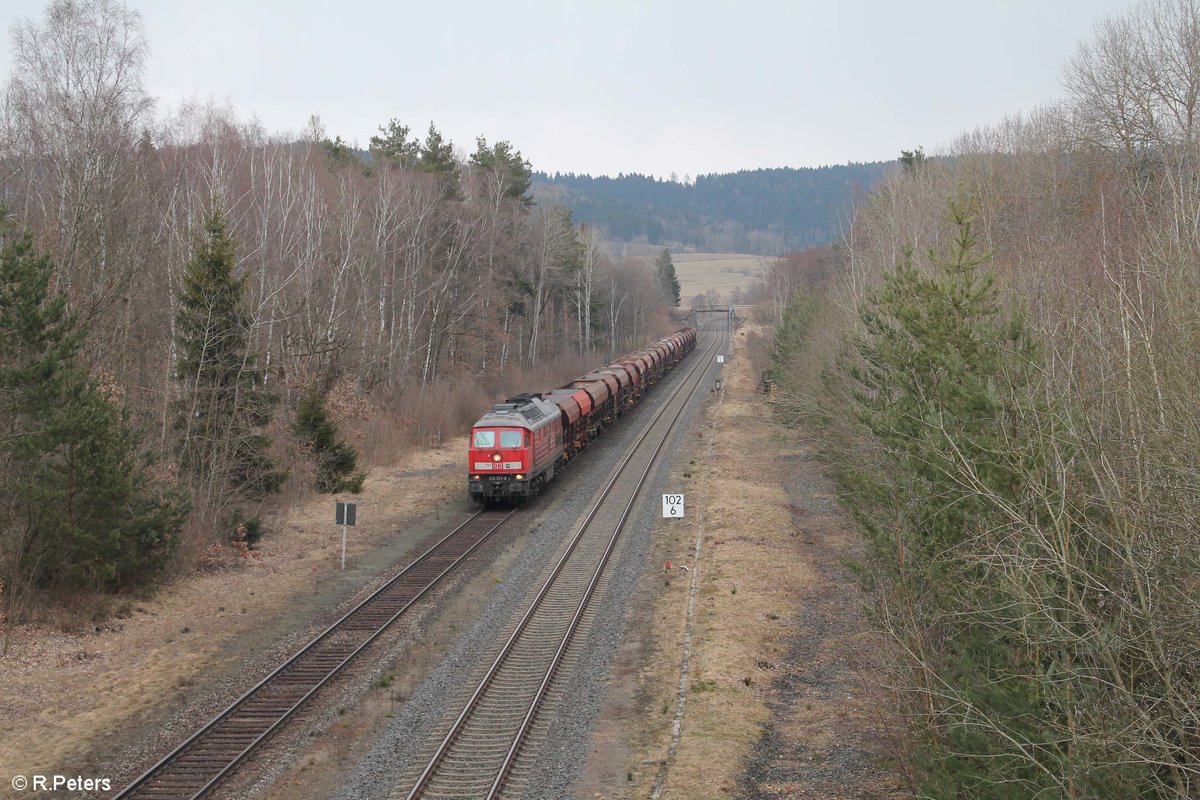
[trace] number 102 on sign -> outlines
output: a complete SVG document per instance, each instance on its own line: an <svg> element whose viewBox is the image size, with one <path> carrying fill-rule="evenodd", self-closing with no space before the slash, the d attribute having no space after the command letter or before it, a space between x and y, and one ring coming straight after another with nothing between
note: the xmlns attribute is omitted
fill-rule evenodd
<svg viewBox="0 0 1200 800"><path fill-rule="evenodd" d="M664 494L662 516L665 518L684 518L684 494Z"/></svg>

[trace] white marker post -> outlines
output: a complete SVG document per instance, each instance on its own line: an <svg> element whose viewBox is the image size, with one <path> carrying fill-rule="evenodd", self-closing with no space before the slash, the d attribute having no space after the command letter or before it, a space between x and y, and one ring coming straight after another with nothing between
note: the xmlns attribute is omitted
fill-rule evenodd
<svg viewBox="0 0 1200 800"><path fill-rule="evenodd" d="M662 516L665 518L684 518L684 494L663 494L663 507Z"/></svg>
<svg viewBox="0 0 1200 800"><path fill-rule="evenodd" d="M335 510L335 523L342 526L342 531L341 568L345 570L347 527L356 525L356 504L337 502Z"/></svg>
<svg viewBox="0 0 1200 800"><path fill-rule="evenodd" d="M719 364L723 364L726 357L722 354L718 354L716 358L716 362Z"/></svg>

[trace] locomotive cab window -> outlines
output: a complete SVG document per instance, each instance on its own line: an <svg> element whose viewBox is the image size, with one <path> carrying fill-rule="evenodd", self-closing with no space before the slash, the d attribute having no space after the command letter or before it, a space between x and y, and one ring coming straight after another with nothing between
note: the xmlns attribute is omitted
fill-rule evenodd
<svg viewBox="0 0 1200 800"><path fill-rule="evenodd" d="M488 430L476 430L474 433L474 446L477 448L490 448L495 446L495 432Z"/></svg>
<svg viewBox="0 0 1200 800"><path fill-rule="evenodd" d="M522 441L522 431L518 430L502 430L500 433L500 446L504 448L516 448L521 447Z"/></svg>

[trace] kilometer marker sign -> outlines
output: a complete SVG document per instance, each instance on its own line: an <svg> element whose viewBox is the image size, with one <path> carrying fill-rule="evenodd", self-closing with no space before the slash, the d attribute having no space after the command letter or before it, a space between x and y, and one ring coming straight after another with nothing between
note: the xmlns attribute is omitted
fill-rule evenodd
<svg viewBox="0 0 1200 800"><path fill-rule="evenodd" d="M663 507L662 516L665 518L684 518L684 494L663 494Z"/></svg>

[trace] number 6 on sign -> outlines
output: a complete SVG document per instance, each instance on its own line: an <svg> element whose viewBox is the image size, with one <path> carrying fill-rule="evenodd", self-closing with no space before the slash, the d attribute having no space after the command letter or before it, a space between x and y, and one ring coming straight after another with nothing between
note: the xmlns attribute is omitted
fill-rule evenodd
<svg viewBox="0 0 1200 800"><path fill-rule="evenodd" d="M662 516L665 518L684 518L684 494L663 494L663 507Z"/></svg>

